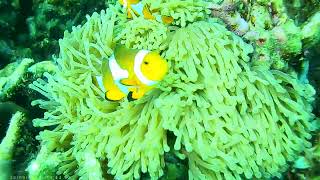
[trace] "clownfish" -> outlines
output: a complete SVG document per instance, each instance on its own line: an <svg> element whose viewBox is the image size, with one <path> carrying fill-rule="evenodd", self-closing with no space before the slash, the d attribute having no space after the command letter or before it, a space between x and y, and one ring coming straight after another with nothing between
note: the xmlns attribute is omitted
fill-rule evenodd
<svg viewBox="0 0 320 180"><path fill-rule="evenodd" d="M107 100L117 101L122 99L132 92L132 98L137 99L141 98L145 93L153 88L155 84L162 80L167 73L168 69L168 64L158 53L146 50L139 50L126 48L124 45L116 45L113 55L111 55L109 59L104 59L102 63L102 76L96 76L96 82L100 89L105 92L105 96Z"/></svg>
<svg viewBox="0 0 320 180"><path fill-rule="evenodd" d="M173 17L169 16L164 16L151 14L158 11L155 11L157 10L151 11L147 5L143 5L140 0L119 0L119 3L126 9L128 14L127 13L128 18L132 18L132 14L130 13L134 13L137 16L142 16L146 19L158 20L156 21L161 22L162 22L166 24L170 24L174 21Z"/></svg>

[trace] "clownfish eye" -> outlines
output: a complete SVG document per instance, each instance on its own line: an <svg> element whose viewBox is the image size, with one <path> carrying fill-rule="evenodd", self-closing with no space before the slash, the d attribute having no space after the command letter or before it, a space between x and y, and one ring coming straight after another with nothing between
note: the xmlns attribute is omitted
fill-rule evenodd
<svg viewBox="0 0 320 180"><path fill-rule="evenodd" d="M145 60L144 64L148 65L149 63L150 62L146 62Z"/></svg>

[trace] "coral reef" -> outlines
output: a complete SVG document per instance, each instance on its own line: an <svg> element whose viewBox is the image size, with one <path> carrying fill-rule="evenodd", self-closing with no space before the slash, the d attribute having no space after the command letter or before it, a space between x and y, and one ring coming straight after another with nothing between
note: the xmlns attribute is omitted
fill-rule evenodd
<svg viewBox="0 0 320 180"><path fill-rule="evenodd" d="M73 27L71 32L64 32L64 38L59 41L60 53L56 60L59 69L54 74L44 73L45 78L34 82L29 86L47 98L34 100L31 105L37 105L46 110L44 117L32 120L35 127L48 127L37 136L41 143L41 150L35 160L30 163L28 170L30 179L43 179L45 175L61 175L69 179L102 179L112 175L118 179L148 178L155 179L168 175L172 169L165 160L165 156L168 152L188 162L188 179L242 179L280 177L282 172L286 171L291 161L295 160L302 151L313 146L309 141L312 132L315 128L312 107L315 92L312 86L299 79L297 73L284 67L286 54L295 56L301 52L301 35L297 32L299 28L285 16L282 1L272 1L272 7L278 18L285 21L271 31L266 31L265 23L257 26L258 20L248 23L250 28L263 31L260 35L266 34L266 41L260 48L255 35L252 39L255 49L238 36L226 29L220 21L209 17L208 3L200 0L174 1L157 1L146 0L163 15L171 15L175 23L171 26L137 17L132 20L126 20L120 6L111 6L106 10L87 17L87 22L81 26ZM162 56L170 63L170 72L163 82L155 89L139 100L133 101L110 102L105 100L103 92L92 83L92 77L101 74L101 61L112 54L112 48L115 43L121 43L133 48L142 48L160 51ZM280 51L271 45L275 39L269 39L274 31L284 33L289 40L280 44ZM257 1L257 7L269 13L267 1ZM272 54L265 58L261 58L260 50ZM188 9L193 9L199 13L188 13Z"/></svg>
<svg viewBox="0 0 320 180"><path fill-rule="evenodd" d="M255 1L251 2L245 1L223 1L223 4L211 6L213 16L222 19L229 27L229 29L242 36L253 44L255 49L255 55L254 59L258 60L268 61L273 68L288 71L288 62L290 65L297 64L302 65L305 58L301 58L301 54L303 54L302 48L310 48L319 42L319 28L317 28L319 23L318 13L320 6L319 2L301 2L304 0L295 0L294 4L299 4L302 6L309 4L308 8L312 8L310 4L314 6L312 11L307 12L308 16L303 16L305 20L301 21L301 14L305 13L296 7L293 9L289 1L283 0L274 0L272 1ZM291 13L285 13L289 11Z"/></svg>
<svg viewBox="0 0 320 180"><path fill-rule="evenodd" d="M26 20L28 25L29 31L29 38L33 43L27 46L32 49L33 57L35 59L51 59L51 54L57 54L59 49L58 43L58 39L62 38L64 30L71 30L71 27L78 24L82 24L85 19L85 14L91 14L95 11L107 8L104 1L96 1L86 0L82 1L70 0L33 0L32 8L33 10L33 15L28 17ZM47 51L43 51L44 48Z"/></svg>
<svg viewBox="0 0 320 180"><path fill-rule="evenodd" d="M19 61L17 61L13 63L9 64L4 68L0 70L0 101L5 101L12 98L12 96L17 96L15 95L20 94L15 91L21 90L21 87L26 87L30 82L31 81L37 78L41 77L44 72L53 72L56 70L56 66L50 61L44 61L34 64L34 60L32 59L26 58Z"/></svg>
<svg viewBox="0 0 320 180"><path fill-rule="evenodd" d="M71 30L72 25L82 24L85 19L85 14L91 14L95 11L99 11L106 8L106 4L105 1L99 1L85 0L81 1L69 0L27 0L21 1L15 0L11 1L5 0L0 1L0 32L1 30L0 38L0 68L1 68L10 63L23 58L32 58L37 62L51 59L52 54L57 54L59 49L58 43L58 39L63 37L63 32L66 30Z"/></svg>
<svg viewBox="0 0 320 180"><path fill-rule="evenodd" d="M26 175L25 170L27 166L30 179L76 178L87 179L138 178L183 179L187 177L197 179L206 176L211 178L251 178L264 178L283 175L287 179L311 179L319 177L320 157L319 131L312 132L319 126L319 120L314 120L311 111L319 118L320 64L320 40L319 23L320 2L316 0L259 0L255 1L239 0L181 0L144 0L157 13L176 18L171 26L139 18L128 20L116 0L99 1L51 0L1 0L0 5L0 135L2 142L0 146L0 168L8 173L0 173L0 179L8 179L10 175ZM159 51L170 64L171 73L155 90L139 101L111 102L106 101L99 89L91 83L91 76L100 75L100 64L102 59L107 59L113 52L113 43L120 43L132 48ZM34 120L34 125L41 128L33 128L30 119L42 117L44 112L36 106L29 106L34 99L33 105L38 104L46 111L43 118ZM105 8L111 4L106 12L89 16L84 16ZM59 48L58 67L51 60L53 54L57 55ZM313 102L313 90L308 83L312 84L318 92ZM32 87L40 93L30 90L27 86L39 77ZM24 121L14 120L23 116Z"/></svg>
<svg viewBox="0 0 320 180"><path fill-rule="evenodd" d="M56 67L51 61L45 61L34 64L34 60L26 58L19 61L9 64L0 71L0 115L1 113L0 122L0 135L2 142L0 149L1 169L8 173L1 173L0 179L7 179L18 176L25 175L26 162L30 161L30 155L35 152L38 144L34 137L39 131L33 128L30 119L37 117L41 114L41 110L30 106L30 101L37 96L35 93L31 93L27 87L30 83L38 78L42 77L43 72L54 72Z"/></svg>
<svg viewBox="0 0 320 180"><path fill-rule="evenodd" d="M0 174L0 180L9 179L12 177L11 170L11 164L13 160L12 156L17 143L18 142L21 135L20 132L22 128L21 128L24 124L26 120L25 114L21 112L17 111L12 117L10 121L10 124L8 128L7 132L5 136L2 140L0 146L0 168L2 171Z"/></svg>

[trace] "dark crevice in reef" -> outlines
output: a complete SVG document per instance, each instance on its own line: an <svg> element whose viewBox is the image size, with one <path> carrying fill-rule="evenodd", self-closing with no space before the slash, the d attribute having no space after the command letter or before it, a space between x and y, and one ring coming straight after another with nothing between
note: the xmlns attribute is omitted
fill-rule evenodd
<svg viewBox="0 0 320 180"><path fill-rule="evenodd" d="M174 144L176 140L176 136L172 133L174 132L167 131L167 135L168 145L170 147L170 151L165 153L164 156L165 163L164 174L160 179L161 180L171 179L180 180L188 179L188 159L181 159L175 155L174 151L173 153L174 148ZM183 150L184 148L185 147L180 148Z"/></svg>
<svg viewBox="0 0 320 180"><path fill-rule="evenodd" d="M32 4L33 4L32 0L20 0L19 3L20 3L19 16L18 20L16 25L14 34L15 34L14 38L16 38L15 41L17 41L19 44L20 45L24 46L29 44L31 42L29 41L28 40L28 36L29 32L27 22L27 18L33 14L32 8Z"/></svg>
<svg viewBox="0 0 320 180"><path fill-rule="evenodd" d="M319 10L320 6L320 1L318 0L284 0L287 11L288 16L292 19L294 19L297 24L301 24L305 22L309 16L310 17L313 14Z"/></svg>
<svg viewBox="0 0 320 180"><path fill-rule="evenodd" d="M316 92L315 100L314 105L315 106L314 109L313 113L318 117L320 116L320 106L319 108L320 102L320 93L319 95L320 89L320 66L320 49L318 49L317 50L317 46L315 49L310 49L307 54L305 58L309 60L309 67L308 78L311 85L315 88ZM320 44L319 47L320 48Z"/></svg>
<svg viewBox="0 0 320 180"><path fill-rule="evenodd" d="M29 35L27 21L26 21L29 16L32 15L32 9L31 9L33 2L32 0L27 0L13 1L5 0L0 3L0 62L0 70L6 65L20 58L25 57L31 57L31 51L27 48L30 43L33 43L29 39Z"/></svg>
<svg viewBox="0 0 320 180"><path fill-rule="evenodd" d="M19 110L23 110L23 108L19 106L18 106L12 102L8 101L9 102L0 102L0 116L1 114L0 121L0 143L6 134L6 131L7 129L11 118L14 113Z"/></svg>

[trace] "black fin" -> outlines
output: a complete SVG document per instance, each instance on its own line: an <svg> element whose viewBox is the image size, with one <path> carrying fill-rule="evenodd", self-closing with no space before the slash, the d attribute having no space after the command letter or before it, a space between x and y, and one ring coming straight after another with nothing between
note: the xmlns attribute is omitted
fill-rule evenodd
<svg viewBox="0 0 320 180"><path fill-rule="evenodd" d="M127 98L129 102L132 101L136 100L137 99L132 98L132 92L131 90L128 94Z"/></svg>

